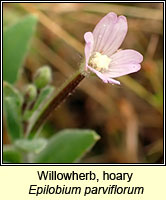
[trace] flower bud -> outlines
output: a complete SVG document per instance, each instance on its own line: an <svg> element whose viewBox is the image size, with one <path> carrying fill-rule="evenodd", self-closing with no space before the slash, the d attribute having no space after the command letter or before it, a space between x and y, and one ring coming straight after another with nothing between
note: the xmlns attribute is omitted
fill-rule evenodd
<svg viewBox="0 0 166 200"><path fill-rule="evenodd" d="M35 85L31 84L30 84L26 86L25 91L25 101L32 101L36 98L37 94L37 90Z"/></svg>
<svg viewBox="0 0 166 200"><path fill-rule="evenodd" d="M42 66L44 67L39 68L34 76L34 83L38 89L42 89L43 88L51 82L52 78L51 70L50 67L46 66Z"/></svg>

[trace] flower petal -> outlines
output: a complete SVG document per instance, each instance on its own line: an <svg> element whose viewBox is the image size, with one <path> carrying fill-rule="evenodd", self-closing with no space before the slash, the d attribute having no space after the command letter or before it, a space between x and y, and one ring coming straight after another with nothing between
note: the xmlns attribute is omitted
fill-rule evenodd
<svg viewBox="0 0 166 200"><path fill-rule="evenodd" d="M101 19L97 25L96 26L93 32L94 38L94 51L96 51L101 52L102 50L102 49L109 39L110 38L110 34L113 30L115 23L116 25L117 19L117 15L115 13L111 12L109 13Z"/></svg>
<svg viewBox="0 0 166 200"><path fill-rule="evenodd" d="M127 64L131 63L129 64L134 64L141 63L143 60L143 56L138 52L134 50L128 49L124 50L117 51L116 53L115 53L110 57L111 59L111 65L116 65Z"/></svg>
<svg viewBox="0 0 166 200"><path fill-rule="evenodd" d="M89 59L93 50L93 47L94 41L92 32L86 32L84 35L85 43L86 41L84 52L85 50L85 56L86 64L85 67L87 71L87 67Z"/></svg>
<svg viewBox="0 0 166 200"><path fill-rule="evenodd" d="M104 75L100 72L89 66L88 65L88 69L92 71L94 73L101 79L103 79L101 80L105 83L117 84L120 85L120 82L111 78L106 75L107 76Z"/></svg>
<svg viewBox="0 0 166 200"><path fill-rule="evenodd" d="M103 50L102 48L103 54L104 54L108 56L111 56L114 52L118 50L118 49L121 45L126 35L128 27L126 17L124 16L119 16L116 23L113 27L112 32L111 30L107 40L104 45Z"/></svg>
<svg viewBox="0 0 166 200"><path fill-rule="evenodd" d="M110 57L111 58L111 62L109 66L109 71L104 73L104 75L108 75L109 77L113 78L128 74L138 71L141 67L139 63L141 63L143 60L143 56L138 52L134 50L126 49L128 50L121 50L117 52Z"/></svg>
<svg viewBox="0 0 166 200"><path fill-rule="evenodd" d="M138 72L136 71L140 70L141 66L140 64L135 64L129 63L131 64L123 64L115 65L111 65L109 71L102 74L105 76L107 76L111 78L114 78L129 74L134 72Z"/></svg>
<svg viewBox="0 0 166 200"><path fill-rule="evenodd" d="M111 78L108 78L107 76L108 83L120 85L120 82Z"/></svg>

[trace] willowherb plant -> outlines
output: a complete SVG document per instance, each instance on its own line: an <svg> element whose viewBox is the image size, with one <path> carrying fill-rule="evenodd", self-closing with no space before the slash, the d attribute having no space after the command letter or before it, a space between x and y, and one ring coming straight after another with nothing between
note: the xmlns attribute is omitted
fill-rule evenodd
<svg viewBox="0 0 166 200"><path fill-rule="evenodd" d="M143 56L135 50L118 50L126 35L127 31L127 19L123 16L116 17L118 16L116 14L111 12L101 19L101 20L96 26L93 33L87 31L84 35L85 41L85 59L79 68L61 87L56 89L50 85L52 78L51 70L48 66L44 66L37 70L34 76L33 83L28 84L23 95L22 96L18 90L8 83L4 83L4 99L5 115L7 124L8 132L11 138L11 145L4 148L4 162L21 162L54 163L75 162L91 148L100 137L92 130L70 129L64 130L56 134L49 139L41 138L39 133L41 132L44 124L54 109L65 100L70 93L74 90L83 79L91 74L96 74L105 83L120 84L120 82L113 79L117 77L135 72L141 68L140 64L143 60ZM11 158L11 152L16 154L17 159L13 160ZM12 128L13 125L18 128L16 132ZM12 116L10 113L14 112Z"/></svg>

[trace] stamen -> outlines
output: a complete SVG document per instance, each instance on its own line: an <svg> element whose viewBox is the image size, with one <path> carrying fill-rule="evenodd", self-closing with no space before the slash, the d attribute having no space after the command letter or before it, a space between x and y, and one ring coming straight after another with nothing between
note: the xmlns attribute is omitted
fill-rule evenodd
<svg viewBox="0 0 166 200"><path fill-rule="evenodd" d="M88 62L89 66L90 66L97 70L101 72L103 72L107 70L108 70L110 62L111 62L111 59L106 55L102 55L102 54L98 52L94 52L96 53L93 53L89 60L89 64Z"/></svg>

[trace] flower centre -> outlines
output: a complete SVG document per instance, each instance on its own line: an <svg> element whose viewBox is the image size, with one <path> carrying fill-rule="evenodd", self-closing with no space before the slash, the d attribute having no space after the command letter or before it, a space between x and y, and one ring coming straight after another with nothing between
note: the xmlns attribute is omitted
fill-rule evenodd
<svg viewBox="0 0 166 200"><path fill-rule="evenodd" d="M88 62L89 66L90 66L97 70L101 72L108 70L111 59L106 55L102 55L101 53L97 52L96 52L92 54L89 60L89 64Z"/></svg>

